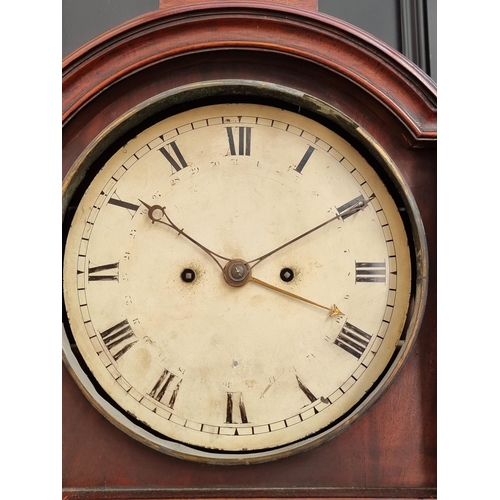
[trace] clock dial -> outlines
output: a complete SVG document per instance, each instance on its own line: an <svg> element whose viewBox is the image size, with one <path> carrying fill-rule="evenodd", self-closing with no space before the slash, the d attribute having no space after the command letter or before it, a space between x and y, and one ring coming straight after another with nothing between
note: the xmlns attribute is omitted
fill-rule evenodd
<svg viewBox="0 0 500 500"><path fill-rule="evenodd" d="M90 183L78 203L67 238L64 259L64 302L74 341L88 369L110 399L142 425L172 441L207 450L254 453L275 450L318 433L348 415L380 379L395 352L408 314L412 277L408 239L396 203L374 169L351 145L331 130L303 115L270 106L244 103L211 105L188 110L151 125L117 150Z"/></svg>

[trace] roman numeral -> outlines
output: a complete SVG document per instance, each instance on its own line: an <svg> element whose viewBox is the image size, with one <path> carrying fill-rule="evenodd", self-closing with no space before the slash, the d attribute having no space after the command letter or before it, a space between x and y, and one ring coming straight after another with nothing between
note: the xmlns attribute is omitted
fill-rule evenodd
<svg viewBox="0 0 500 500"><path fill-rule="evenodd" d="M88 274L88 281L118 281L119 273L119 262L114 263L91 267L89 261Z"/></svg>
<svg viewBox="0 0 500 500"><path fill-rule="evenodd" d="M131 339L135 339L136 337L127 320L121 322L106 330L100 334L105 345L114 359L116 361L132 347L138 340L133 340L130 342Z"/></svg>
<svg viewBox="0 0 500 500"><path fill-rule="evenodd" d="M236 152L236 147L235 138L233 134L233 127L226 127L228 138L230 151L230 155L233 156L237 155L244 156L250 156L251 152L251 127L234 127L234 129L238 131L238 152Z"/></svg>
<svg viewBox="0 0 500 500"><path fill-rule="evenodd" d="M342 219L344 220L353 215L366 206L366 202L362 194L352 200L337 208L337 210Z"/></svg>
<svg viewBox="0 0 500 500"><path fill-rule="evenodd" d="M174 141L159 149L159 150L171 165L173 174L180 171L182 168L186 168L188 165L180 151L175 141Z"/></svg>
<svg viewBox="0 0 500 500"><path fill-rule="evenodd" d="M304 167L308 161L315 150L315 148L309 145L308 149L302 158L299 163L295 168L294 170L300 173L302 173L302 171Z"/></svg>
<svg viewBox="0 0 500 500"><path fill-rule="evenodd" d="M335 344L354 356L359 359L364 352L372 336L347 322L346 321L334 343Z"/></svg>
<svg viewBox="0 0 500 500"><path fill-rule="evenodd" d="M318 399L314 396L314 395L303 383L298 377L296 374L296 376L297 382L299 386L299 387L312 404L314 402Z"/></svg>
<svg viewBox="0 0 500 500"><path fill-rule="evenodd" d="M355 282L364 282L373 283L377 282L386 283L386 267L385 262L355 262Z"/></svg>
<svg viewBox="0 0 500 500"><path fill-rule="evenodd" d="M239 392L227 392L226 419L226 423L232 424L233 423L248 423L248 420L243 400L242 394Z"/></svg>
<svg viewBox="0 0 500 500"><path fill-rule="evenodd" d="M141 206L128 202L122 200L117 197L115 198L112 197L108 200L108 204L123 208L132 212L132 217L140 207ZM113 196L117 196L115 192Z"/></svg>
<svg viewBox="0 0 500 500"><path fill-rule="evenodd" d="M182 380L172 373L165 369L151 391L147 394L160 403L164 399L168 402L167 406L172 409L173 409L179 390Z"/></svg>

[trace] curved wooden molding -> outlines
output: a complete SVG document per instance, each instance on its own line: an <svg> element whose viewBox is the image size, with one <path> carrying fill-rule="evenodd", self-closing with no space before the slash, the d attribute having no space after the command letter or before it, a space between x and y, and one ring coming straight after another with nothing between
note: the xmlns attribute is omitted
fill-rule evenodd
<svg viewBox="0 0 500 500"><path fill-rule="evenodd" d="M108 32L70 54L63 62L63 125L101 92L141 70L172 59L204 52L213 54L231 48L280 54L300 61L305 60L321 66L347 79L379 102L407 128L407 142L414 144L436 140L436 87L434 82L413 63L378 39L354 26L326 15L285 5L273 5L262 2L213 2L209 5L203 4L161 9L136 18Z"/></svg>
<svg viewBox="0 0 500 500"><path fill-rule="evenodd" d="M260 0L276 4L281 4L295 6L312 10L317 11L318 9L318 0ZM179 5L179 0L159 0L159 8L168 8L175 7ZM212 4L214 0L184 0L183 3L200 4ZM245 0L239 0L240 2L244 2L249 3Z"/></svg>

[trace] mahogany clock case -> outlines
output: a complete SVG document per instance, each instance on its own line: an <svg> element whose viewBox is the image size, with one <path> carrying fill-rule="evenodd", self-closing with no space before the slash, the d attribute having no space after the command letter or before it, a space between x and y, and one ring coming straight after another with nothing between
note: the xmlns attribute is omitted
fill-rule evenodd
<svg viewBox="0 0 500 500"><path fill-rule="evenodd" d="M430 277L434 267L435 237L435 91L431 82L416 68L382 44L330 18L289 8L225 6L149 14L99 39L66 60L63 82L63 174L67 171L92 140L117 118L157 95L183 85L223 79L257 80L290 87L326 102L366 129L389 155L409 184L421 214L429 248ZM360 497L383 491L390 497L397 490L408 496L423 494L428 497L435 495L435 281L429 280L429 299L415 347L399 376L383 398L358 422L338 437L307 453L266 465L273 474L264 474L259 484L246 491L255 494L298 491L310 496L342 493L349 485ZM110 480L112 498L124 498L123 488L132 488L138 498L145 487L156 489L158 495L168 496L182 494L183 485L206 497L217 486L224 494L241 495L241 484L248 484L254 466L223 472L217 480L209 471L214 467L177 460L148 449L116 430L89 405L64 370L63 401L63 424L64 486L87 492L89 499L103 483L103 471ZM231 100L228 96L200 96L198 102ZM158 471L167 464L178 473L164 477ZM376 68L382 73L385 89L380 91ZM336 475L329 474L325 462L335 463ZM111 449L117 447L125 451L111 460ZM126 52L131 36L138 52ZM273 43L261 35L266 29L274 34ZM363 449L370 452L368 460L356 458ZM258 97L268 102L280 101L275 95ZM90 453L95 457L102 457L95 462L81 458ZM335 62L331 55L332 43L336 45ZM99 151L97 166L107 153ZM189 37L190 43L172 43ZM373 84L361 83L360 74ZM348 453L349 465L340 458ZM141 457L140 464L131 458L135 455ZM293 30L296 42L290 44ZM178 103L176 111L186 105ZM365 153L375 159L373 151Z"/></svg>
<svg viewBox="0 0 500 500"><path fill-rule="evenodd" d="M66 363L93 404L114 423L131 435L155 448L181 457L217 463L250 463L272 460L314 447L338 434L360 417L381 395L392 380L410 352L419 329L425 304L427 289L427 249L421 220L416 206L408 188L401 178L397 169L374 142L366 137L356 124L341 113L318 100L287 88L263 82L226 80L190 85L164 93L137 107L104 131L75 164L65 184L64 198L69 202L66 219L68 227L79 200L92 180L109 158L107 151L113 153L123 147L141 131L156 123L165 116L172 116L186 109L193 109L220 103L247 102L263 104L280 109L288 109L326 125L348 140L374 166L378 166L377 171L403 215L406 231L412 240L410 245L413 271L412 307L408 314L405 327L393 357L381 374L380 378L352 409L330 424L328 428L288 446L253 454L240 452L236 454L197 451L165 440L120 409L99 385L81 357L71 333L71 323L65 318L65 327L72 350L64 349ZM81 369L86 373L86 378L76 373Z"/></svg>

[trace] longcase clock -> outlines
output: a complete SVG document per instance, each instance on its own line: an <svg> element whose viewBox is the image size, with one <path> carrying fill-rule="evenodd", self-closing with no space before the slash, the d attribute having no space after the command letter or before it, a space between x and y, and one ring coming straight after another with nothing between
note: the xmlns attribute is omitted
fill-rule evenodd
<svg viewBox="0 0 500 500"><path fill-rule="evenodd" d="M436 90L433 82L408 60L373 37L341 21L304 8L264 2L216 2L165 8L129 21L74 52L64 62L63 85L63 493L68 498L277 497L435 497L435 242Z"/></svg>

